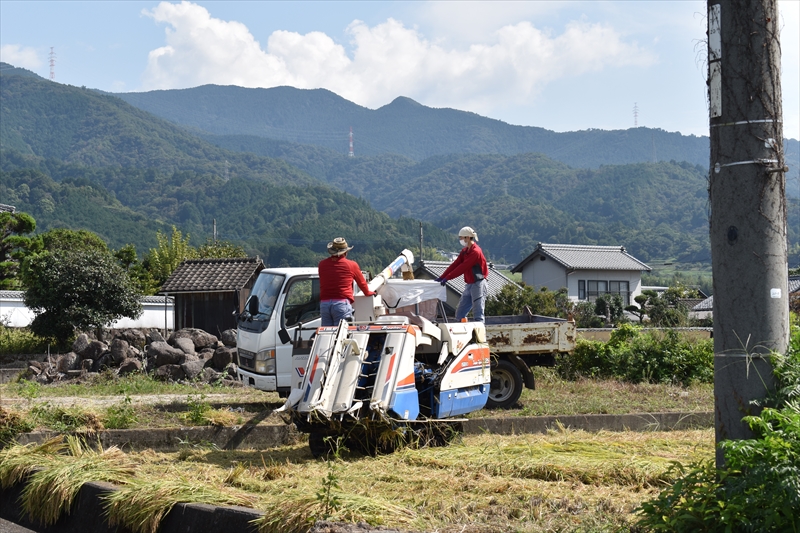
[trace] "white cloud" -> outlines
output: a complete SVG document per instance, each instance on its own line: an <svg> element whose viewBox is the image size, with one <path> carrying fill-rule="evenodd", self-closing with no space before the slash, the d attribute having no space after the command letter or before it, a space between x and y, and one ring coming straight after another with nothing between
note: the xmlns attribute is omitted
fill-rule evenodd
<svg viewBox="0 0 800 533"><path fill-rule="evenodd" d="M37 68L41 66L42 62L39 58L37 51L33 48L14 44L10 44L0 46L0 61L8 63L16 67L31 69Z"/></svg>
<svg viewBox="0 0 800 533"><path fill-rule="evenodd" d="M304 35L287 31L274 31L263 49L243 23L214 19L204 7L183 0L179 5L163 2L144 14L167 26L165 46L151 51L143 80L144 89L184 88L209 83L255 87L289 85L300 88L326 88L354 102L370 107L382 106L401 94L432 106L445 106L484 112L493 107L495 102L525 101L553 80L621 66L647 66L657 62L654 54L624 38L609 25L571 22L559 36L543 31L526 21L504 26L479 43L460 48L450 47L428 39L418 30L393 19L371 27L357 19L346 29L351 39L351 54L324 33L312 32Z"/></svg>

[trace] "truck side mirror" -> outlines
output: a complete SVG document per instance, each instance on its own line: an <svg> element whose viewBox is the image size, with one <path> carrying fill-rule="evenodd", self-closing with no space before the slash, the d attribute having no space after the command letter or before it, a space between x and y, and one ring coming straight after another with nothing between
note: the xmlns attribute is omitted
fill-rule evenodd
<svg viewBox="0 0 800 533"><path fill-rule="evenodd" d="M248 311L250 315L254 316L259 313L259 301L257 295L252 295L248 301Z"/></svg>
<svg viewBox="0 0 800 533"><path fill-rule="evenodd" d="M278 333L279 338L282 344L286 344L290 343L291 339L291 338L288 332L285 328L281 328Z"/></svg>

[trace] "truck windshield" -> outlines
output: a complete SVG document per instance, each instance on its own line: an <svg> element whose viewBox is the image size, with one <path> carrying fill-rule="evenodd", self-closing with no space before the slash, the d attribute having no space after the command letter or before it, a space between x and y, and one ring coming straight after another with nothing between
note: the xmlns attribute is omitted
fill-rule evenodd
<svg viewBox="0 0 800 533"><path fill-rule="evenodd" d="M269 320L273 313L274 307L284 283L285 275L266 273L261 273L257 279L251 293L251 297L257 296L259 304L259 313L251 318L258 320ZM245 309L249 309L246 304Z"/></svg>

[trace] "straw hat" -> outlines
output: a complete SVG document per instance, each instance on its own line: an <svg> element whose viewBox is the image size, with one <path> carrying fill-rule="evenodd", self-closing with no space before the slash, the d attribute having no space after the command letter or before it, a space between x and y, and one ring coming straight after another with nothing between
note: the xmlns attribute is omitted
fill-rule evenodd
<svg viewBox="0 0 800 533"><path fill-rule="evenodd" d="M341 237L336 237L333 241L328 243L327 248L329 254L332 255L339 256L343 255L354 247L348 246L347 241Z"/></svg>

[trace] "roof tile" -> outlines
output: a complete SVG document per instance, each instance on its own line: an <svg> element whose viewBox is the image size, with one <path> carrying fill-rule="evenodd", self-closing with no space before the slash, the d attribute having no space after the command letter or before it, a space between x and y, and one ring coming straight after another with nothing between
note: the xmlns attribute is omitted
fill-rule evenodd
<svg viewBox="0 0 800 533"><path fill-rule="evenodd" d="M256 256L255 258L215 259L208 259L186 260L181 263L163 285L159 294L167 294L197 292L232 291L245 287L255 274L264 268L264 263Z"/></svg>

